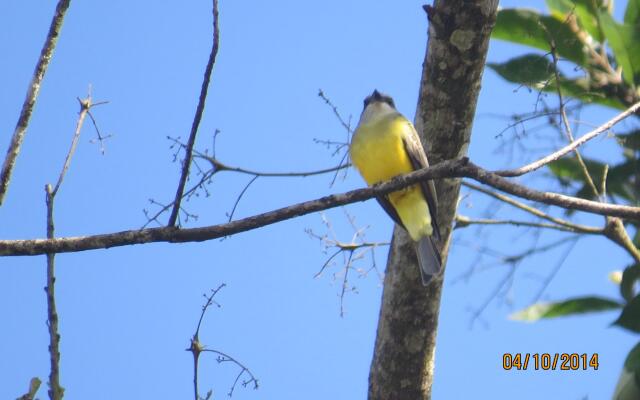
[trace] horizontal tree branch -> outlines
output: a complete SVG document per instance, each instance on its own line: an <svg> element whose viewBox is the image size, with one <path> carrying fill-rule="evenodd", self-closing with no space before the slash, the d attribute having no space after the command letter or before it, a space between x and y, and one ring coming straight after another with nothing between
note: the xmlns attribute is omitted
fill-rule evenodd
<svg viewBox="0 0 640 400"><path fill-rule="evenodd" d="M49 253L75 252L89 250L155 242L169 242L173 243L205 241L231 235L261 227L295 217L356 202L364 201L380 195L387 194L426 179L435 179L467 177L519 197L565 208L609 216L640 220L640 207L635 207L602 203L576 198L555 193L537 191L512 182L496 174L481 168L470 162L466 157L462 159L445 161L434 166L416 171L370 187L332 195L278 209L227 223L203 227L183 229L175 227L150 228L89 236L50 239L12 240L0 240L0 256L39 255Z"/></svg>

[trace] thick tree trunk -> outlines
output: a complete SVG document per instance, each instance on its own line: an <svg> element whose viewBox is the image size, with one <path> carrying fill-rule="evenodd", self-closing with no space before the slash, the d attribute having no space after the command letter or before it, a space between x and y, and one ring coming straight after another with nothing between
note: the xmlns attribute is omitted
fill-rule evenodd
<svg viewBox="0 0 640 400"><path fill-rule="evenodd" d="M423 138L431 164L466 155L491 31L495 21L498 0L436 0L434 7L425 6L429 20L429 37L420 88L418 107L415 119L417 129ZM433 380L436 334L442 286L442 279L435 280L426 288L421 285L414 249L405 232L396 226L388 259L375 350L369 377L369 399L430 399ZM445 260L459 193L459 179L448 179L436 182L439 202L438 219L445 242L440 246Z"/></svg>

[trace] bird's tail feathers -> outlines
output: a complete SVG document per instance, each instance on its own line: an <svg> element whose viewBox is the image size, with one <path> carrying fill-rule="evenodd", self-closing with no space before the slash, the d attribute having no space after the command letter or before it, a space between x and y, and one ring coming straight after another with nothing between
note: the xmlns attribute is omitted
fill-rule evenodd
<svg viewBox="0 0 640 400"><path fill-rule="evenodd" d="M417 257L423 285L426 287L433 277L441 272L442 266L441 256L436 246L432 236L423 236L416 244Z"/></svg>

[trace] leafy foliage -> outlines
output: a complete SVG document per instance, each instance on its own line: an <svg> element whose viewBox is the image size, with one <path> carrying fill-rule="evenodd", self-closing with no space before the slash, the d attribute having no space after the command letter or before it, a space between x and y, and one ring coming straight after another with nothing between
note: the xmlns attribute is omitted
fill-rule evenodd
<svg viewBox="0 0 640 400"><path fill-rule="evenodd" d="M563 301L547 303L537 303L525 309L511 315L511 319L529 322L533 322L540 319L544 319L597 312L607 311L621 308L622 304L614 300L593 296L588 297L584 297L569 299Z"/></svg>
<svg viewBox="0 0 640 400"><path fill-rule="evenodd" d="M499 12L493 38L528 46L535 51L500 62L488 63L487 66L507 81L542 92L561 93L563 98L572 98L579 104L596 104L616 109L626 109L640 100L640 0L628 0L623 21L616 21L613 16L613 0L547 0L549 15L526 9L504 9ZM551 318L621 309L620 314L613 324L635 333L640 333L640 294L637 289L640 279L640 264L634 264L625 269L620 282L621 301L593 296L578 297L550 303L537 303L511 315L512 319L530 322ZM588 172L600 193L605 182L607 198L616 203L640 205L640 129L636 128L616 135L621 155L620 161L613 165L583 157ZM591 200L597 199L577 159L573 155L547 165L552 177L571 195ZM625 366L627 370L640 371L640 343L630 352ZM624 221L635 229L634 245L640 248L640 221Z"/></svg>

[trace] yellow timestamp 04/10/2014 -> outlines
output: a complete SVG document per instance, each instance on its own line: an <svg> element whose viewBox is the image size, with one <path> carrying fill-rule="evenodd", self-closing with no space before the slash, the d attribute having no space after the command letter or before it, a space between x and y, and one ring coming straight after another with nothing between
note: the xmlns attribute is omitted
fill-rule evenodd
<svg viewBox="0 0 640 400"><path fill-rule="evenodd" d="M586 370L590 369L594 370L598 370L599 364L599 358L598 353L589 354L583 353L504 353L502 359L502 366L504 370L525 370L529 369L538 370L552 370L569 371Z"/></svg>

